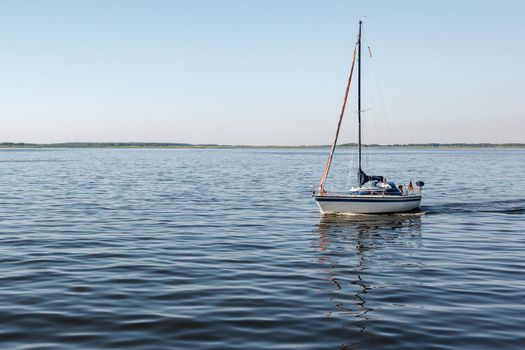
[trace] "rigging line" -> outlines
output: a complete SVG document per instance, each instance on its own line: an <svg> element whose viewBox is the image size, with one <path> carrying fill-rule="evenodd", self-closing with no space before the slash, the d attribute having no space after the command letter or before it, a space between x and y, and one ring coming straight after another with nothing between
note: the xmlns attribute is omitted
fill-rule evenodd
<svg viewBox="0 0 525 350"><path fill-rule="evenodd" d="M368 84L368 91L370 96L371 110L370 117L370 121L369 125L373 123L374 127L372 132L369 138L370 143L379 144L379 133L380 129L378 126L378 117L376 111L376 100L374 97L372 84ZM372 147L369 150L369 157L370 171L374 174L376 170L375 166L378 164L376 153L374 153ZM370 81L372 73L370 69L367 72L368 81ZM373 138L371 141L371 136Z"/></svg>
<svg viewBox="0 0 525 350"><path fill-rule="evenodd" d="M357 162L356 153L357 155L357 146L354 142L350 147L351 154L351 158L348 171L348 185L347 183L349 190L352 186L353 182L352 182L355 177L356 170L351 167L357 168L356 164ZM351 131L351 135L353 135L353 139L357 139L357 129L356 131L354 127L353 134Z"/></svg>
<svg viewBox="0 0 525 350"><path fill-rule="evenodd" d="M355 63L357 44L356 45L353 52L352 61L348 82L346 88L342 107L339 119L337 126L336 133L331 149L330 153L324 168L319 184L319 191L323 190L324 183L328 174L337 142L342 121L345 110L352 77Z"/></svg>
<svg viewBox="0 0 525 350"><path fill-rule="evenodd" d="M371 150L370 143L377 143L378 137L378 133L377 120L375 110L374 96L372 92L371 84L365 84L365 88L367 95L367 100L370 107L366 109L371 113L366 113L365 123L367 132L365 136L366 143L369 145L365 148L365 152L367 156L366 161L367 167L370 172L374 174L374 161L375 163L374 155ZM370 69L365 69L366 80L368 83L371 79L371 74ZM365 40L367 38L365 35Z"/></svg>
<svg viewBox="0 0 525 350"><path fill-rule="evenodd" d="M379 82L375 65L374 58L373 60L371 55L370 60L372 68L372 71L376 85L379 95L383 113L383 116L385 120L390 137L390 140L392 144L394 144L394 140L387 113L383 96L381 88Z"/></svg>
<svg viewBox="0 0 525 350"><path fill-rule="evenodd" d="M364 123L368 132L363 133L364 144L368 144L365 148L364 152L366 156L365 163L366 166L371 173L375 172L373 166L374 163L373 154L369 143L377 143L378 137L377 119L374 107L374 99L371 84L364 84L368 103L371 107L362 110L362 112L371 112L366 114L367 118L364 118ZM371 80L371 73L370 69L364 69L364 73L367 82ZM368 42L368 35L364 33L362 40L366 45ZM371 56L371 51L369 46L367 46L370 58Z"/></svg>
<svg viewBox="0 0 525 350"><path fill-rule="evenodd" d="M354 156L356 147L355 144L351 143L349 145L350 159L348 171L347 180L347 184L346 189L347 191L351 189L351 182L352 174L354 174L354 172L352 172L352 167L354 160ZM352 133L352 126L350 122L349 125L349 133L351 137L356 135ZM354 138L357 139L357 137Z"/></svg>
<svg viewBox="0 0 525 350"><path fill-rule="evenodd" d="M383 118L385 119L386 124L390 138L391 143L394 144L394 140L392 130L390 126L389 119L387 113L386 107L383 96L381 88L379 82L377 71L375 65L375 60L372 55L370 46L368 46L369 53L371 66L374 79L379 96L381 104L383 114ZM368 37L368 32L364 34L367 43L369 42Z"/></svg>
<svg viewBox="0 0 525 350"><path fill-rule="evenodd" d="M388 117L384 100L382 92L380 87L375 68L375 65L372 59L371 61L371 65L374 72L373 73L375 82L378 90L382 108L384 118L386 122L387 128L390 135L392 145L393 143L394 145L394 140Z"/></svg>

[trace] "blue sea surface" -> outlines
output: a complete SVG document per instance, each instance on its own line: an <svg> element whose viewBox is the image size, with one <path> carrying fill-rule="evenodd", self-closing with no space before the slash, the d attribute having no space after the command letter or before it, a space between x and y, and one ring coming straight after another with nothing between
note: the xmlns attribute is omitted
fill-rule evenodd
<svg viewBox="0 0 525 350"><path fill-rule="evenodd" d="M317 184L328 150L324 149L0 149L0 349L521 349L525 348L525 180L525 149L454 149L380 148L366 150L365 171L402 183L425 180L421 210L416 213L374 216L320 216L309 187ZM355 167L349 169L350 151L341 149L326 188L343 189L355 180Z"/></svg>

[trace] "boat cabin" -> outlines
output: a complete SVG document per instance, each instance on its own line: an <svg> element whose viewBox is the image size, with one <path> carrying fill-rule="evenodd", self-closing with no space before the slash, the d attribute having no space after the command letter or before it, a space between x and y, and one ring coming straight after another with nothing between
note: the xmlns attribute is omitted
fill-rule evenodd
<svg viewBox="0 0 525 350"><path fill-rule="evenodd" d="M386 195L401 196L403 195L394 182L383 182L374 180L366 183L362 186L356 189L351 190L350 195Z"/></svg>

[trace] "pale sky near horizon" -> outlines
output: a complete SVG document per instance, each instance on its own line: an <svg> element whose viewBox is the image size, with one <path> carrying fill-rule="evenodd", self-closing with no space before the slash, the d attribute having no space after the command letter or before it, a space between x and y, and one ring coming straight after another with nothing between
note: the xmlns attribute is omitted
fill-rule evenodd
<svg viewBox="0 0 525 350"><path fill-rule="evenodd" d="M525 142L525 1L254 1L206 1L114 0L58 1L0 0L0 142L174 142L265 145L328 144L332 141L341 104L360 17L364 20L364 46L371 46L372 58L363 50L363 134L365 143L490 142ZM355 142L356 96L353 86L340 143Z"/></svg>

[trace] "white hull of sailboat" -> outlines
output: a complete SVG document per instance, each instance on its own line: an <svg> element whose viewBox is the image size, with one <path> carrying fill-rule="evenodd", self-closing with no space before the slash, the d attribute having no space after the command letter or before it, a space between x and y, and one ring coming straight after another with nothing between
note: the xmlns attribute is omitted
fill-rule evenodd
<svg viewBox="0 0 525 350"><path fill-rule="evenodd" d="M421 200L421 196L339 196L332 196L324 195L322 196L316 196L315 199L322 213L327 214L381 214L407 212L412 211L419 207Z"/></svg>

